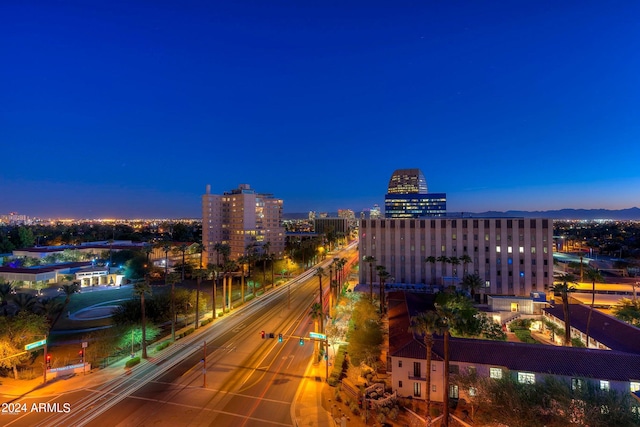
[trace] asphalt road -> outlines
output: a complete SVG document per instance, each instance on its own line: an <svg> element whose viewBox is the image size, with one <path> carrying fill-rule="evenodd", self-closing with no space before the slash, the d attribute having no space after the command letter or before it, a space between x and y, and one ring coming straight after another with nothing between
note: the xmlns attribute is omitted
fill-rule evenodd
<svg viewBox="0 0 640 427"><path fill-rule="evenodd" d="M20 426L223 426L292 426L291 406L313 352L313 342L307 341L301 347L298 336L307 337L313 326L309 316L310 304L317 301L319 289L318 280L313 274L315 270L310 270L291 282L265 294L179 341L132 369L129 375L121 375L99 386L85 388L53 397L46 402L50 405L42 413L31 410L2 419L3 425ZM19 401L29 405L43 403L42 399L25 398ZM274 332L275 338L261 339L263 329L267 334ZM324 279L323 286L328 293L328 280ZM283 333L283 342L279 342L277 336ZM203 354L206 341L206 360Z"/></svg>

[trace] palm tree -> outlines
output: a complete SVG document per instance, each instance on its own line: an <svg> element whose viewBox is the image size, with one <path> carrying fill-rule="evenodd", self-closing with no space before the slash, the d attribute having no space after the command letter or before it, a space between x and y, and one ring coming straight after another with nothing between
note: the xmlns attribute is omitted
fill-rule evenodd
<svg viewBox="0 0 640 427"><path fill-rule="evenodd" d="M378 273L380 288L380 312L382 315L385 311L385 286L386 280L390 278L390 273L387 272L385 267L381 265L377 265L376 269Z"/></svg>
<svg viewBox="0 0 640 427"><path fill-rule="evenodd" d="M456 310L450 307L436 303L436 312L439 319L439 326L444 338L444 368L443 413L443 419L442 426L448 427L449 423L449 382L450 378L449 367L450 362L449 345L450 329L457 316Z"/></svg>
<svg viewBox="0 0 640 427"><path fill-rule="evenodd" d="M72 295L80 292L80 286L78 282L74 282L70 284L66 284L62 285L62 290L65 296L65 299L62 308L52 323L50 329L52 329L57 322L69 303Z"/></svg>
<svg viewBox="0 0 640 427"><path fill-rule="evenodd" d="M246 256L240 256L237 261L240 269L241 282L240 286L241 286L240 292L241 290L241 302L244 303L245 301L245 265L247 265L249 261L248 257Z"/></svg>
<svg viewBox="0 0 640 427"><path fill-rule="evenodd" d="M14 289L12 283L7 282L0 284L0 307L2 307L3 315L7 316L7 305L11 298L14 293Z"/></svg>
<svg viewBox="0 0 640 427"><path fill-rule="evenodd" d="M151 294L151 287L149 283L148 275L146 275L144 279L136 282L133 287L133 293L140 297L141 307L141 318L142 326L141 324L142 334L142 358L145 359L147 358L146 331L146 322L145 299L145 294Z"/></svg>
<svg viewBox="0 0 640 427"><path fill-rule="evenodd" d="M324 270L322 267L318 267L315 274L314 275L318 277L319 281L319 303L322 310L324 307L323 300L323 296L322 277L326 275L325 274ZM321 316L320 319L320 332L324 334L324 324L323 317L325 316Z"/></svg>
<svg viewBox="0 0 640 427"><path fill-rule="evenodd" d="M363 261L367 263L369 263L370 277L369 283L370 287L370 301L373 302L373 275L374 265L372 265L376 262L376 258L373 256L368 255L363 257Z"/></svg>
<svg viewBox="0 0 640 427"><path fill-rule="evenodd" d="M450 260L447 256L443 255L442 255L438 257L437 256L436 261L442 263L441 276L442 281L443 285L443 289L445 287L445 283L444 280L446 276L446 264L451 261Z"/></svg>
<svg viewBox="0 0 640 427"><path fill-rule="evenodd" d="M232 293L233 275L232 273L238 270L238 262L231 260L226 260L224 267L224 276L225 280L222 283L226 282L228 287L228 291L227 292L223 286L223 296L226 293L228 301L223 302L223 313L224 309L225 303L231 311L232 307Z"/></svg>
<svg viewBox="0 0 640 427"><path fill-rule="evenodd" d="M319 332L318 327L318 321L322 322L323 316L323 312L321 303L312 303L311 310L309 314L314 321L314 329L317 334ZM318 359L319 345L319 341L316 340L314 346L315 357L314 358L314 364Z"/></svg>
<svg viewBox="0 0 640 427"><path fill-rule="evenodd" d="M471 257L467 254L466 253L459 257L459 261L463 264L463 276L467 274L467 265L472 263L472 261Z"/></svg>
<svg viewBox="0 0 640 427"><path fill-rule="evenodd" d="M442 330L441 323L435 311L426 311L412 317L409 331L417 335L422 335L426 349L426 393L425 397L426 405L426 425L429 426L431 422L430 410L431 400L430 396L431 390L431 378L432 350L434 341L433 334L436 333L442 334Z"/></svg>
<svg viewBox="0 0 640 427"><path fill-rule="evenodd" d="M12 301L15 310L15 314L16 314L22 311L33 311L37 303L37 298L33 295L25 293L18 293L13 296Z"/></svg>
<svg viewBox="0 0 640 427"><path fill-rule="evenodd" d="M217 318L216 301L217 279L219 268L217 265L210 263L207 266L207 273L211 275L212 279L212 318L215 319Z"/></svg>
<svg viewBox="0 0 640 427"><path fill-rule="evenodd" d="M269 256L269 250L271 245L269 241L266 242L262 244L262 266L263 282L262 286L266 288L266 261L268 260Z"/></svg>
<svg viewBox="0 0 640 427"><path fill-rule="evenodd" d="M50 325L53 320L63 309L62 303L55 298L43 297L38 299L33 309L34 312L45 315Z"/></svg>
<svg viewBox="0 0 640 427"><path fill-rule="evenodd" d="M588 267L585 272L586 278L592 282L592 297L591 301L590 310L588 316L585 334L586 334L586 346L588 349L590 342L590 338L589 334L590 330L590 324L595 302L595 286L596 282L603 282L604 279L600 271L591 267Z"/></svg>
<svg viewBox="0 0 640 427"><path fill-rule="evenodd" d="M175 283L178 281L175 273L165 276L165 285L170 283L171 287L171 323L172 341L175 342L175 338L176 316L177 316L175 304Z"/></svg>
<svg viewBox="0 0 640 427"><path fill-rule="evenodd" d="M196 243L195 249L199 254L199 263L197 275L196 290L196 299L195 318L195 322L194 329L197 329L199 325L199 303L200 289L202 277L204 273L203 266L203 253L205 249L204 245L201 243Z"/></svg>
<svg viewBox="0 0 640 427"><path fill-rule="evenodd" d="M463 278L462 283L462 287L469 290L472 300L475 301L475 296L477 291L483 286L483 282L481 278L478 274L474 273L475 274L466 274Z"/></svg>
<svg viewBox="0 0 640 427"><path fill-rule="evenodd" d="M457 266L460 265L460 261L458 257L454 256L453 256L449 258L449 262L452 266L452 281L454 280L453 278L457 278L458 274L457 273ZM455 285L455 283L451 283L454 285Z"/></svg>
<svg viewBox="0 0 640 427"><path fill-rule="evenodd" d="M425 258L425 262L431 264L433 271L433 267L434 267L437 260L435 256L429 256ZM434 277L432 277L430 285L431 287L431 291L433 294L433 291Z"/></svg>
<svg viewBox="0 0 640 427"><path fill-rule="evenodd" d="M181 243L176 250L182 254L182 259L181 278L181 282L184 282L185 278L185 255L189 247L186 243Z"/></svg>
<svg viewBox="0 0 640 427"><path fill-rule="evenodd" d="M575 277L571 274L564 274L559 277L561 283L554 284L550 289L555 293L559 293L562 299L564 319L565 323L565 335L564 339L565 341L564 346L571 346L571 333L569 305L569 293L575 292L576 287L569 283L575 283Z"/></svg>

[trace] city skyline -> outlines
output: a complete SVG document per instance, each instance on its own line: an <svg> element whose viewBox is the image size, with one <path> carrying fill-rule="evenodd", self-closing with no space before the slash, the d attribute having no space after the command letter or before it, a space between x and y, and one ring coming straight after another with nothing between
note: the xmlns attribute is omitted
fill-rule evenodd
<svg viewBox="0 0 640 427"><path fill-rule="evenodd" d="M201 217L201 198L208 183L216 195L245 184L284 200L284 212L362 210L383 204L389 179L395 169L418 168L424 172L430 193L446 193L448 212L573 209L623 209L639 205L637 100L640 95L634 42L640 34L636 21L640 5L628 2L521 2L510 4L449 2L441 4L367 2L336 6L307 4L271 5L247 1L232 4L113 2L91 3L29 1L0 5L1 54L12 66L0 69L5 88L0 93L0 134L5 162L0 172L0 213L15 211L29 216L90 218Z"/></svg>

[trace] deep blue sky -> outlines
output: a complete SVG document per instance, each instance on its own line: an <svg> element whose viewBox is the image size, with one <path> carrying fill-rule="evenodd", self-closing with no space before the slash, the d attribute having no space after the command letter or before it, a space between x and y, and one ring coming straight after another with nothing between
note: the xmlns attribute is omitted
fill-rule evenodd
<svg viewBox="0 0 640 427"><path fill-rule="evenodd" d="M216 195L245 183L284 199L285 212L332 211L345 207L358 211L383 202L388 180L395 168L422 168L431 192L447 192L449 211L538 210L561 208L625 208L640 205L640 1L444 1L390 2L298 1L44 1L10 0L0 3L0 213L15 211L32 216L107 217L200 217L200 197L208 183Z"/></svg>

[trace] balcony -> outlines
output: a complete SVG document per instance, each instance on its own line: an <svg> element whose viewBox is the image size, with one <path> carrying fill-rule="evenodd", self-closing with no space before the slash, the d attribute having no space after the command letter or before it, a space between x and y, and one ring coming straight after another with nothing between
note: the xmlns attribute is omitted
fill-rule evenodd
<svg viewBox="0 0 640 427"><path fill-rule="evenodd" d="M408 374L408 379L413 380L426 381L426 377L421 375L421 372L419 371L409 371Z"/></svg>

